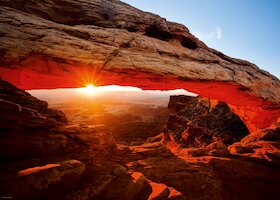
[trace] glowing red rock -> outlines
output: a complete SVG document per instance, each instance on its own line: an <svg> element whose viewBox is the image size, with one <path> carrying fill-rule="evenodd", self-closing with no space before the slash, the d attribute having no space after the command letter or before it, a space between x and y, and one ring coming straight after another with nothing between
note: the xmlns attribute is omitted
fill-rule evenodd
<svg viewBox="0 0 280 200"><path fill-rule="evenodd" d="M208 81L186 81L170 76L161 76L148 73L140 72L133 70L126 70L102 71L90 70L90 67L84 66L67 66L68 73L62 71L63 68L60 65L50 61L46 63L39 60L32 65L29 66L20 70L13 69L1 68L1 77L6 80L23 89L49 89L58 88L83 87L85 83L93 81L97 86L106 85L110 85L135 86L143 89L158 90L169 90L182 88L208 98L215 99L222 101L227 102L234 113L238 114L245 123L250 131L250 132L269 127L274 122L276 122L280 115L280 105L277 103L270 102L246 92L243 87L233 83ZM40 71L40 66L43 69L48 69L49 71L44 73ZM36 68L37 73L31 68Z"/></svg>

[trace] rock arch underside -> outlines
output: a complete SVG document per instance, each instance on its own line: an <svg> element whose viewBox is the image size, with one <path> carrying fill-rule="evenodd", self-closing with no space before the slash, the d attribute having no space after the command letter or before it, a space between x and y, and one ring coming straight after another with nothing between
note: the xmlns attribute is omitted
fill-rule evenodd
<svg viewBox="0 0 280 200"><path fill-rule="evenodd" d="M248 61L232 58L206 46L203 42L191 34L184 25L168 21L155 14L144 12L118 0L0 0L0 147L1 168L0 175L0 194L2 198L27 199L119 199L123 200L156 199L280 199L280 153L280 80ZM48 108L48 103L35 98L23 90L30 89L45 89L82 87L89 82L98 86L115 84L125 86L134 86L144 89L161 90L184 89L198 94L202 97L172 96L167 109L173 110L162 133L150 138L140 145L125 145L117 142L110 131L105 129L68 123L64 112ZM226 140L215 139L208 131L209 126L213 134L219 133ZM198 139L206 142L193 145Z"/></svg>

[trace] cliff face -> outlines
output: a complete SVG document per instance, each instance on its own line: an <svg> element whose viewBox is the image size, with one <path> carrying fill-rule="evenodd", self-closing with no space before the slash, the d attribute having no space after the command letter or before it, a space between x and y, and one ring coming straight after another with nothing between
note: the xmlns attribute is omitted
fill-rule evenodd
<svg viewBox="0 0 280 200"><path fill-rule="evenodd" d="M171 96L168 107L172 112L167 123L165 133L172 137L174 141L184 147L202 147L217 141L223 142L228 145L239 141L249 133L248 129L236 114L232 113L226 103L205 98L184 96Z"/></svg>
<svg viewBox="0 0 280 200"><path fill-rule="evenodd" d="M39 100L22 90L18 89L9 83L0 79L0 102L1 118L0 122L1 132L1 137L0 142L1 148L0 152L1 162L1 196L6 196L18 199L31 199L64 198L70 194L65 192L66 188L78 187L72 191L72 195L79 190L79 185L82 186L82 174L86 174L90 168L97 170L99 168L93 168L92 158L96 164L105 162L99 159L107 156L109 164L112 152L114 152L116 148L114 141L110 134L103 130L91 130L86 128L82 129L78 127L68 127L65 115L60 111L49 109L47 103ZM97 133L93 135L88 135L89 131Z"/></svg>
<svg viewBox="0 0 280 200"><path fill-rule="evenodd" d="M28 93L24 91L17 88L11 84L2 80L1 79L0 92L0 102L3 114L1 115L0 126L1 128L6 129L13 128L17 128L28 125L29 122L34 122L34 127L38 120L39 119L47 125L51 125L53 126L59 123L64 124L67 122L67 119L63 112L48 108L48 103L40 100L32 96Z"/></svg>
<svg viewBox="0 0 280 200"><path fill-rule="evenodd" d="M7 82L0 80L0 108L1 112L0 121L0 155L1 161L0 184L0 193L1 197L17 199L70 199L74 200L83 199L125 199L130 200L135 199L139 195L148 199L150 194L157 196L153 191L151 185L154 182L149 181L141 172L128 172L122 163L117 161L117 146L110 132L105 129L74 125L70 125L62 112L47 108L47 103L39 100L24 91L17 88ZM169 191L168 187L164 185L167 190Z"/></svg>
<svg viewBox="0 0 280 200"><path fill-rule="evenodd" d="M98 85L114 84L135 86L145 89L170 89L183 88L207 97L229 103L229 107L245 122L250 131L268 127L279 118L280 112L279 105L280 99L280 83L277 78L246 61L232 58L208 47L192 35L185 26L173 22L169 22L157 15L141 11L117 0L91 0L87 1L57 0L36 1L32 0L6 0L0 2L0 45L0 74L2 78L13 83L17 86L24 89L74 87L80 87L86 82L93 82Z"/></svg>
<svg viewBox="0 0 280 200"><path fill-rule="evenodd" d="M206 156L213 156L228 157L230 154L235 155L269 160L273 162L280 163L279 150L280 152L280 126L279 122L275 122L270 128L257 131L250 133L245 125L237 115L232 112L226 103L201 97L192 97L181 95L177 96L171 96L168 107L171 112L164 133L164 141L171 151L182 156L191 156L195 157Z"/></svg>

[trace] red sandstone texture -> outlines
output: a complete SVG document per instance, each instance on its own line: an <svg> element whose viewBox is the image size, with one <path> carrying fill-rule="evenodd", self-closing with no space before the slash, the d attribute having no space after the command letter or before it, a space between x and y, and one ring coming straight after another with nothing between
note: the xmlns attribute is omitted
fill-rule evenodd
<svg viewBox="0 0 280 200"><path fill-rule="evenodd" d="M254 131L271 126L280 117L280 83L277 78L246 61L232 58L208 47L192 35L185 26L173 22L169 22L157 15L141 11L117 0L111 1L92 0L88 1L57 0L35 1L29 0L25 1L21 0L17 1L8 0L0 2L0 40L1 44L0 51L0 76L4 79L23 89L75 87L81 87L87 82L93 82L97 85L105 85L112 84L136 86L145 89L159 89L163 90L181 88L197 93L202 96L227 102L230 107L246 124L250 131Z"/></svg>

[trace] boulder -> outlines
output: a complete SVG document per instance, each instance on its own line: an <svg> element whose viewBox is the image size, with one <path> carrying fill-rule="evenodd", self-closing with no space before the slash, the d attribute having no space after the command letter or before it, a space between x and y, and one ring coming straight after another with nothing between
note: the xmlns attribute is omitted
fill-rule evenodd
<svg viewBox="0 0 280 200"><path fill-rule="evenodd" d="M242 139L241 142L246 143L248 143L262 140L269 141L280 141L280 129L278 128L274 128L276 129L264 129L254 132L247 136Z"/></svg>
<svg viewBox="0 0 280 200"><path fill-rule="evenodd" d="M134 172L134 173L124 175L119 177L115 179L114 180L100 196L99 198L102 199L106 199L127 200L131 200L139 198L148 197L151 192L151 187L149 184L148 180L142 173L138 172Z"/></svg>
<svg viewBox="0 0 280 200"><path fill-rule="evenodd" d="M51 185L56 183L61 182L64 177L78 177L82 174L85 169L85 165L79 161L75 160L69 160L71 161L66 161L56 164L48 164L44 166L40 166L21 170L16 174L23 179L23 184L25 184L32 189L36 189L41 190L47 189Z"/></svg>
<svg viewBox="0 0 280 200"><path fill-rule="evenodd" d="M150 182L150 184L152 188L152 192L149 197L148 200L163 200L168 198L170 193L169 189L166 185L153 182Z"/></svg>
<svg viewBox="0 0 280 200"><path fill-rule="evenodd" d="M209 148L212 150L226 150L227 148L227 147L224 143L220 142L214 142L210 144L206 147Z"/></svg>
<svg viewBox="0 0 280 200"><path fill-rule="evenodd" d="M170 192L168 198L170 200L186 200L187 198L182 195L182 193L171 187L168 187Z"/></svg>
<svg viewBox="0 0 280 200"><path fill-rule="evenodd" d="M271 162L280 163L280 159L279 155L280 151L280 142L276 141L265 141L261 140L256 142L244 143L243 142L235 143L228 147L230 153L232 154L245 156L262 159L262 160L266 160Z"/></svg>

